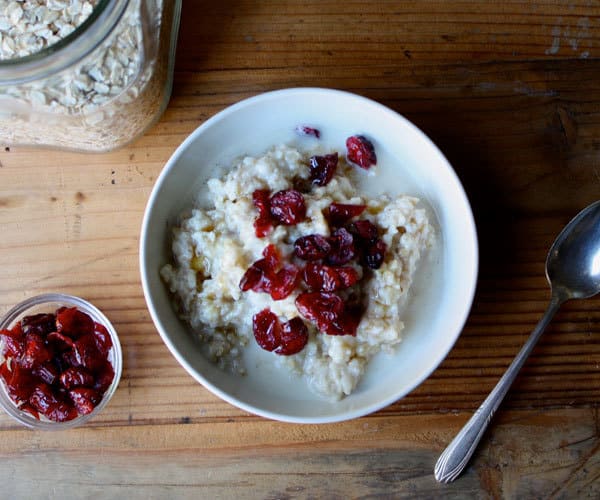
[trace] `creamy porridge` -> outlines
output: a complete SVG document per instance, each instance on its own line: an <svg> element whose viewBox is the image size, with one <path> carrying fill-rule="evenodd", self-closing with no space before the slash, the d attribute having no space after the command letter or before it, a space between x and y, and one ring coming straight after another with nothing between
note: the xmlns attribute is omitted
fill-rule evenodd
<svg viewBox="0 0 600 500"><path fill-rule="evenodd" d="M425 211L415 197L363 197L358 185L376 174L376 167L367 172L346 160L350 153L335 158L337 165L323 175L323 162L333 160L335 154L305 153L281 144L258 158L244 157L222 178L208 181L208 208L195 208L182 216L180 223L173 231L173 263L162 267L161 275L174 295L183 317L200 337L208 356L223 369L242 374L247 370L242 361L243 350L255 343L268 350L274 362L304 378L315 392L332 399L340 399L353 391L364 373L370 359L380 351L391 352L401 342L403 328L402 311L421 256L434 242L433 232ZM278 219L261 220L260 193ZM299 196L304 199L296 221L284 220L296 216L286 211L291 200L293 206ZM284 201L283 216L274 212L280 193ZM266 274L278 282L265 285ZM273 328L277 333L277 342L273 343ZM352 256L344 253L351 246Z"/></svg>

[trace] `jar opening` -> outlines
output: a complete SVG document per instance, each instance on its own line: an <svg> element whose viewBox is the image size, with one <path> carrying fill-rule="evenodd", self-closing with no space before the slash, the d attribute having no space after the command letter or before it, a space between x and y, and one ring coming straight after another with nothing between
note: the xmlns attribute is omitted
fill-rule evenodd
<svg viewBox="0 0 600 500"><path fill-rule="evenodd" d="M99 0L88 17L71 32L56 42L26 56L7 59L0 59L0 86L19 84L45 77L58 72L76 63L92 51L107 38L118 23L127 7L129 0Z"/></svg>

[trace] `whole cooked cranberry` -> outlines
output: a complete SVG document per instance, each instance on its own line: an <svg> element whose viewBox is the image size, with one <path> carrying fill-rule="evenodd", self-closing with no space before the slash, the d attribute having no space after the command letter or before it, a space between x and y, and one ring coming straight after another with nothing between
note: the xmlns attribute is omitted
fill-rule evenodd
<svg viewBox="0 0 600 500"><path fill-rule="evenodd" d="M270 212L272 217L279 223L285 225L295 225L303 221L306 215L306 209L304 197L301 193L293 189L279 191L272 196L270 200Z"/></svg>
<svg viewBox="0 0 600 500"><path fill-rule="evenodd" d="M365 264L370 268L375 270L380 268L384 260L387 246L381 239L377 239L377 240L371 243L364 249L363 254L363 259Z"/></svg>
<svg viewBox="0 0 600 500"><path fill-rule="evenodd" d="M253 316L253 334L259 346L263 349L269 351L275 350L280 345L281 329L281 325L277 315L268 309L264 309Z"/></svg>
<svg viewBox="0 0 600 500"><path fill-rule="evenodd" d="M264 237L273 227L270 210L270 190L255 190L252 195L253 205L258 209L258 214L254 222L255 233L257 237Z"/></svg>
<svg viewBox="0 0 600 500"><path fill-rule="evenodd" d="M357 272L354 268L348 266L338 267L334 267L320 264L308 263L304 269L303 278L307 285L311 290L318 291L331 292L347 288L358 282L359 276Z"/></svg>
<svg viewBox="0 0 600 500"><path fill-rule="evenodd" d="M311 234L298 238L294 243L294 253L297 257L306 261L314 261L324 259L331 250L331 245L326 237L318 234Z"/></svg>
<svg viewBox="0 0 600 500"><path fill-rule="evenodd" d="M329 242L331 246L331 249L326 258L326 262L331 265L339 266L347 263L355 257L356 253L353 235L344 228L336 229L329 238Z"/></svg>
<svg viewBox="0 0 600 500"><path fill-rule="evenodd" d="M336 171L338 163L338 154L336 153L329 154L322 156L315 155L310 158L310 179L312 183L318 186L326 186L331 180Z"/></svg>
<svg viewBox="0 0 600 500"><path fill-rule="evenodd" d="M56 330L55 319L55 314L41 313L24 317L21 321L21 326L22 332L26 335L30 333L35 333L43 337Z"/></svg>
<svg viewBox="0 0 600 500"><path fill-rule="evenodd" d="M362 214L366 207L366 205L345 204L333 202L330 205L326 213L326 218L330 226L337 227L342 226L351 219Z"/></svg>
<svg viewBox="0 0 600 500"><path fill-rule="evenodd" d="M295 128L297 133L301 135L312 136L316 138L320 138L320 131L316 128L304 125L300 125Z"/></svg>
<svg viewBox="0 0 600 500"><path fill-rule="evenodd" d="M308 341L308 330L301 318L295 317L283 324L280 336L280 343L274 352L281 355L291 355L296 354L304 348Z"/></svg>
<svg viewBox="0 0 600 500"><path fill-rule="evenodd" d="M354 135L346 139L347 157L348 160L364 169L368 169L377 163L377 159L373 144L365 137L361 135Z"/></svg>

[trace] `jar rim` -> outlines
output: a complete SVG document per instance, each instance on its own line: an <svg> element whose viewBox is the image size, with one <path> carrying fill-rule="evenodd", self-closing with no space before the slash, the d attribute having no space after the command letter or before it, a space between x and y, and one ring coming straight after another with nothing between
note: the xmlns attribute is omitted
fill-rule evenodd
<svg viewBox="0 0 600 500"><path fill-rule="evenodd" d="M88 18L63 39L39 51L24 57L0 60L0 86L13 85L25 83L50 76L72 66L84 58L99 46L110 34L118 24L131 0L100 0Z"/></svg>

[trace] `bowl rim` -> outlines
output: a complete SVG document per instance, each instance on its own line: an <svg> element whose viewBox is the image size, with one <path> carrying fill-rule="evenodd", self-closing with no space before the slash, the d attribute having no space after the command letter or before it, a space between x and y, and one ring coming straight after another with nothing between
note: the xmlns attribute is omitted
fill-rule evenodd
<svg viewBox="0 0 600 500"><path fill-rule="evenodd" d="M119 337L112 323L98 307L83 298L63 293L45 293L32 296L16 304L0 318L0 329L7 329L14 325L15 321L23 318L31 308L42 307L46 304L61 304L77 308L91 316L93 320L105 326L111 337L113 346L109 352L109 360L113 366L114 374L113 380L92 412L86 415L81 415L71 420L64 422L58 422L37 419L27 412L20 410L8 396L4 380L0 379L0 406L12 419L29 428L39 430L63 430L81 426L99 414L112 398L118 386L122 373L123 362L122 349Z"/></svg>
<svg viewBox="0 0 600 500"><path fill-rule="evenodd" d="M449 354L460 336L470 313L475 295L479 269L479 254L477 230L471 205L463 185L451 164L433 141L419 128L401 114L374 100L348 91L329 88L313 87L293 87L263 92L229 105L206 120L190 133L176 149L165 164L155 182L145 207L140 233L139 252L139 261L142 289L149 313L160 336L173 356L189 375L211 392L230 404L249 413L273 420L291 423L318 424L346 421L373 413L403 398L426 380ZM443 164L454 182L461 203L465 206L467 218L464 223L470 236L469 249L473 259L469 267L469 273L465 278L469 284L454 337L448 344L448 348L440 352L424 373L418 377L401 392L382 399L370 404L325 417L298 417L285 412L277 412L263 409L240 400L224 391L197 372L177 349L167 334L167 329L158 314L152 300L152 294L145 262L147 251L147 237L152 209L165 181L189 146L202 134L213 125L244 108L273 99L307 93L316 93L342 96L362 102L373 107L399 121L422 139Z"/></svg>

